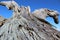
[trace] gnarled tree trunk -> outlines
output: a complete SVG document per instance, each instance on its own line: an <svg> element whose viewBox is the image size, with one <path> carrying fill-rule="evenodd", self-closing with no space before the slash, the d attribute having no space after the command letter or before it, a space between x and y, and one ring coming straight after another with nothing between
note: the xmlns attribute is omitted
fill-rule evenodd
<svg viewBox="0 0 60 40"><path fill-rule="evenodd" d="M24 12L20 15L18 15L9 19L4 20L3 18L3 20L0 18L2 21L1 20L0 23L2 22L3 24L4 25L0 24L0 40L60 40L60 32L54 29L50 23L45 20L40 18L40 19L31 14L30 12L28 15L26 10L25 13L23 9L22 12ZM3 23L3 21L4 21L4 22Z"/></svg>

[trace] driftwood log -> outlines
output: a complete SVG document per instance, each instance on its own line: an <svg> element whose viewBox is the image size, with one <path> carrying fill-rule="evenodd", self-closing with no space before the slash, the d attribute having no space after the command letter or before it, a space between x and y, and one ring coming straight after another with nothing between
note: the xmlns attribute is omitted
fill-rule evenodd
<svg viewBox="0 0 60 40"><path fill-rule="evenodd" d="M31 14L30 9L29 7L24 7L24 6L21 6L20 8L17 7L18 9L17 10L19 10L19 11L17 11L15 9L14 6L12 6L14 9L11 9L14 10L13 12L14 14L13 14L14 16L11 17L10 19L5 19L3 18L1 19L1 17L0 17L0 20L1 20L0 23L2 22L3 24L0 24L1 26L0 26L0 40L60 40L60 32L53 28L54 26L45 20L41 18L37 17L38 15L37 16L35 14ZM2 4L0 3L1 6ZM10 6L9 6L10 9ZM34 13L34 12L31 12ZM17 12L15 13L15 12ZM3 22L3 21L5 21ZM7 1L8 2L8 1ZM40 14L39 14L40 15Z"/></svg>

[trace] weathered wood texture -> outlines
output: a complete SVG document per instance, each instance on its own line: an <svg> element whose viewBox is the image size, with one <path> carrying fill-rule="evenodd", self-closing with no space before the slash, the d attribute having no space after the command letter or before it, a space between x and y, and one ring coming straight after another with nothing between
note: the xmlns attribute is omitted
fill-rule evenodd
<svg viewBox="0 0 60 40"><path fill-rule="evenodd" d="M32 17L32 19L29 15L27 19L25 16L25 18L22 16L21 16L14 18L9 19L8 21L3 24L0 28L0 40L60 40L60 32L59 32L53 28L51 27L53 26L44 20L35 18L35 17L31 15Z"/></svg>
<svg viewBox="0 0 60 40"><path fill-rule="evenodd" d="M0 18L0 40L60 40L60 32L53 28L53 27L50 23L45 20L41 18L38 18L32 14L27 10L24 10L28 7L23 7L19 8L21 9L20 13L17 13L19 14L14 13L15 16L9 19L5 19L1 17ZM18 10L18 9L17 8L17 10Z"/></svg>

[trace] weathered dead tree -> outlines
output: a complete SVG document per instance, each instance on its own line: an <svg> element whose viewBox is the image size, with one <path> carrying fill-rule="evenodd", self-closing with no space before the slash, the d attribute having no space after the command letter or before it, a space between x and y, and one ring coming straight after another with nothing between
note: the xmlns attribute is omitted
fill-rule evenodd
<svg viewBox="0 0 60 40"><path fill-rule="evenodd" d="M36 10L36 11L32 12L33 14L31 14L31 12L30 12L30 7L28 6L28 7L21 6L21 7L15 1L3 1L3 2L0 2L0 5L6 6L9 10L13 10L13 16L10 19L4 19L4 18L0 17L0 24L1 26L0 26L0 40L60 40L60 32L55 29L52 26L54 26L48 22L45 19L48 16L51 17L56 21L53 22L58 23L59 21L58 21L58 14L57 14L59 12L53 11L53 10L50 10L43 8L39 10ZM3 21L5 21L3 22ZM2 23L1 22L2 22ZM3 24L2 24L3 23Z"/></svg>

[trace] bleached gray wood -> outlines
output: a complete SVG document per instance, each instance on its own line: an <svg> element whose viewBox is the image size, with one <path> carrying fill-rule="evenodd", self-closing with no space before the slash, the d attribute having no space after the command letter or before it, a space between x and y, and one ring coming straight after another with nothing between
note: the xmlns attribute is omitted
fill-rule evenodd
<svg viewBox="0 0 60 40"><path fill-rule="evenodd" d="M4 2L0 2L0 5L5 5L6 6L7 5L8 8L11 7L12 9L9 10L13 10L13 16L10 19L7 19L7 21L5 21L5 23L0 27L0 40L60 40L60 32L55 29L52 27L53 25L51 24L45 20L46 15L49 15L44 13L44 12L47 12L45 10L47 10L48 9L38 10L38 14L36 13L36 11L33 12L32 13L34 13L34 14L31 14L31 12L30 12L30 7L28 6L28 7L21 6L21 7L15 1L12 1L12 3L13 5L11 5L11 1L7 1L6 2L4 1ZM43 11L44 15L42 13L41 11ZM56 14L54 10L52 13L54 12ZM50 11L51 12L51 10L49 10L48 12ZM17 7L16 5L18 5ZM49 14L51 16L51 14ZM4 3L2 4L2 3ZM6 5L5 4L6 3ZM18 11L18 10L20 10ZM19 12L19 11L21 11ZM40 17L41 16L41 18ZM9 5L8 4L9 4ZM16 5L15 5L16 4ZM11 6L10 5L11 5ZM14 6L13 6L14 5ZM15 7L14 7L15 6ZM44 10L44 11L43 11ZM41 14L40 13L41 13ZM37 14L37 15L36 15ZM40 15L40 16L39 16ZM42 15L42 16L41 15ZM54 16L54 15L53 16ZM57 15L56 15L57 16ZM58 19L57 19L58 20ZM2 21L3 21L3 20Z"/></svg>

